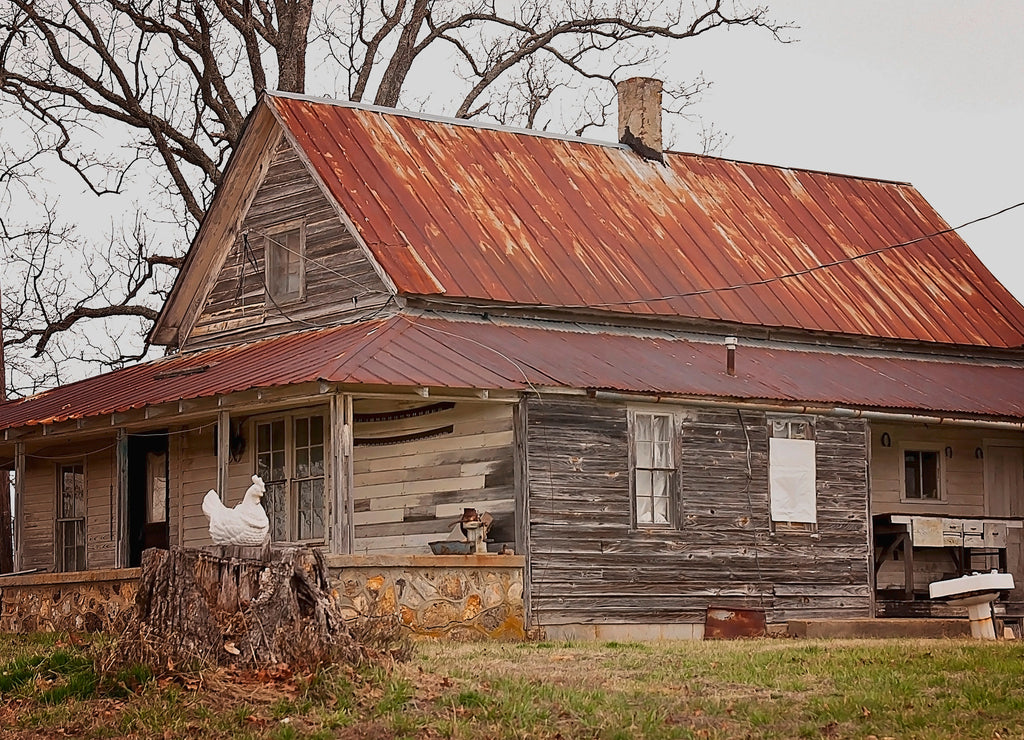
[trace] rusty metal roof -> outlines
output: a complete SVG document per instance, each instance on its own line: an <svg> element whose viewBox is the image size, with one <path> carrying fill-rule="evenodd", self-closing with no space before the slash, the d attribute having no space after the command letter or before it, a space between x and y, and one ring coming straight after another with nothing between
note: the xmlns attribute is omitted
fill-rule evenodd
<svg viewBox="0 0 1024 740"><path fill-rule="evenodd" d="M560 307L585 307L631 314L676 316L918 341L1005 347L1024 346L1024 309L990 273L955 232L894 249L886 248L949 228L946 223L911 185L686 154L667 154L665 166L647 161L623 147L278 94L267 97L270 106L401 293Z"/></svg>
<svg viewBox="0 0 1024 740"><path fill-rule="evenodd" d="M724 345L662 332L647 332L641 335L592 329L561 330L543 324L478 322L400 315L388 319L286 335L254 343L173 356L77 382L31 397L0 405L0 429L85 418L175 401L320 380L338 383L452 389L522 390L540 387L577 388L661 394L673 394L944 414L1024 419L1024 366L888 356L873 353L744 344L737 350L737 376L726 375Z"/></svg>

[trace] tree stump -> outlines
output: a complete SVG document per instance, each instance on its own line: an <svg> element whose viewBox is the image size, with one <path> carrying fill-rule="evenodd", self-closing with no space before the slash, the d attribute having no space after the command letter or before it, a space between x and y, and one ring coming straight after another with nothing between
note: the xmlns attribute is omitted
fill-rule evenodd
<svg viewBox="0 0 1024 740"><path fill-rule="evenodd" d="M168 550L151 549L144 552L135 615L127 633L139 639L137 658L160 663L198 660L207 665L253 667L284 663L309 667L327 662L360 662L366 655L347 627L329 585L325 563L319 551L311 548L283 547L251 548L219 546L204 550L181 548Z"/></svg>

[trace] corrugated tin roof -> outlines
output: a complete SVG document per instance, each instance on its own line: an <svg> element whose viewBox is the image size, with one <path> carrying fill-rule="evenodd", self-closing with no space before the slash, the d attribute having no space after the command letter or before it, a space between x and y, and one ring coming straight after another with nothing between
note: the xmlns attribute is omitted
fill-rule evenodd
<svg viewBox="0 0 1024 740"><path fill-rule="evenodd" d="M633 314L666 315L930 342L1013 347L1024 345L1024 308L998 283L957 234L951 233L853 261L848 259L949 228L911 185L682 154L667 154L665 166L644 160L624 147L474 125L277 94L268 102L400 292L558 307L588 307Z"/></svg>
<svg viewBox="0 0 1024 740"><path fill-rule="evenodd" d="M724 345L660 333L632 334L590 330L557 330L540 325L458 321L402 315L388 319L287 335L254 343L173 356L99 376L0 406L0 429L96 416L168 402L320 380L341 383L458 389L517 390L543 386L762 400L1024 419L1024 366L966 363L823 350L741 345L737 352L737 376L726 375Z"/></svg>

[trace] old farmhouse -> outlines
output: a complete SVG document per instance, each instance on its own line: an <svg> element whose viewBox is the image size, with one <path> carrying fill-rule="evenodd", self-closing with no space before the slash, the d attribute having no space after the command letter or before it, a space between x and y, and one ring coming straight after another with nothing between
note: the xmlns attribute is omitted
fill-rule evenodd
<svg viewBox="0 0 1024 740"><path fill-rule="evenodd" d="M273 540L322 546L343 580L359 569L388 568L392 582L350 589L353 610L394 610L414 629L484 618L497 588L521 605L522 626L556 636L632 635L699 636L709 607L762 609L772 625L799 617L863 617L936 611L925 595L930 581L976 569L1006 568L1024 585L1024 310L910 184L662 151L659 82L633 78L620 86L620 145L293 95L266 94L256 106L150 339L169 348L168 356L0 406L0 461L16 471L16 568L36 573L0 579L3 584L50 584L110 576L139 564L143 548L209 543L201 499L213 487L235 504L254 473L266 479ZM491 514L490 555L431 555L429 543L449 539L467 507ZM460 586L412 587L408 571L427 584L436 568L477 571L482 592L474 603ZM1005 608L1021 612L1024 590L1016 589Z"/></svg>

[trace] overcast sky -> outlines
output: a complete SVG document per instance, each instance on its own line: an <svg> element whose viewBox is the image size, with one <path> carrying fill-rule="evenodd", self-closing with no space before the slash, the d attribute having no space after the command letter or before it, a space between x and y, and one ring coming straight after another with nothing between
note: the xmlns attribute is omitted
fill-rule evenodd
<svg viewBox="0 0 1024 740"><path fill-rule="evenodd" d="M767 0L775 18L796 22L795 43L780 45L766 35L743 30L711 34L697 43L683 42L671 63L703 70L714 85L699 108L702 115L732 135L722 155L739 159L911 182L953 227L1024 200L1024 0ZM961 231L961 235L999 279L1024 303L1024 207ZM694 143L675 140L674 149L694 150Z"/></svg>

